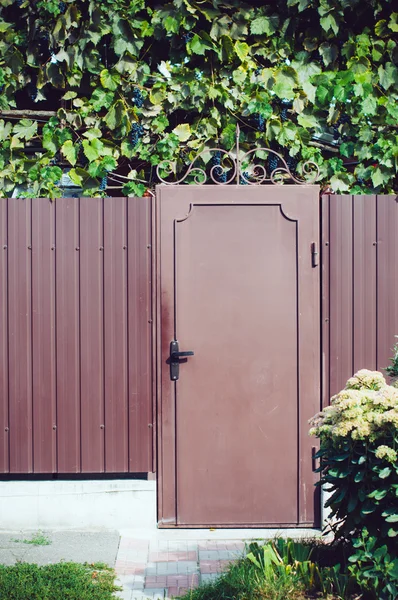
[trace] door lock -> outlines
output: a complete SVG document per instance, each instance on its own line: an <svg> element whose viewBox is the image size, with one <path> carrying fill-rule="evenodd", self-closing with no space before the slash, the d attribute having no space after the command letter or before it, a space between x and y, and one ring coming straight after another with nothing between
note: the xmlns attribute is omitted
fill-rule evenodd
<svg viewBox="0 0 398 600"><path fill-rule="evenodd" d="M170 344L170 355L169 359L170 367L170 379L173 381L177 381L179 378L179 367L181 358L186 358L190 356L194 356L194 351L179 351L179 341L173 340Z"/></svg>

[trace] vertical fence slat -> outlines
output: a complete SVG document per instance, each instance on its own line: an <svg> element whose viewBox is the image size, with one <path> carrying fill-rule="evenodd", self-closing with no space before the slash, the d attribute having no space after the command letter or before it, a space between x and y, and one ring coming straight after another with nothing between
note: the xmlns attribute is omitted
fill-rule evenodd
<svg viewBox="0 0 398 600"><path fill-rule="evenodd" d="M55 204L47 199L33 199L32 206L32 320L33 388L33 469L35 473L50 473L56 471L56 431L53 427L56 423L55 315Z"/></svg>
<svg viewBox="0 0 398 600"><path fill-rule="evenodd" d="M398 217L398 196L377 196L377 272L378 276L377 285L378 294L377 301L377 368L382 371L390 364L389 359L392 355L391 349L398 340L393 336L398 335Z"/></svg>
<svg viewBox="0 0 398 600"><path fill-rule="evenodd" d="M128 394L127 361L128 352L127 343L127 256L128 252L126 230L126 198L107 198L104 205L104 278L105 282L104 295L105 378L105 466L107 472L128 472ZM128 275L136 277L134 272ZM130 347L129 352L135 351Z"/></svg>
<svg viewBox="0 0 398 600"><path fill-rule="evenodd" d="M82 472L104 472L104 393L103 302L103 263L104 259L103 242L103 198L82 198L80 204L80 308L81 370L81 438Z"/></svg>
<svg viewBox="0 0 398 600"><path fill-rule="evenodd" d="M71 473L80 472L81 466L80 445L80 384L79 279L79 199L74 198L56 200L56 294L57 310L56 314L57 354L57 434L58 472L63 473Z"/></svg>
<svg viewBox="0 0 398 600"><path fill-rule="evenodd" d="M8 282L8 262L7 258L8 254L7 206L8 200L5 198L0 198L0 473L9 473L9 438L8 389Z"/></svg>
<svg viewBox="0 0 398 600"><path fill-rule="evenodd" d="M31 276L31 199L22 200L12 199L9 203L8 221L9 227L8 252L9 258L8 286L9 349L9 365L10 471L14 473L32 473L32 467L32 329Z"/></svg>
<svg viewBox="0 0 398 600"><path fill-rule="evenodd" d="M151 274L151 198L146 198L141 200L130 198L128 202L128 270L129 274L128 293L129 376L129 471L146 472L152 470L152 434L153 430L151 372L152 341Z"/></svg>
<svg viewBox="0 0 398 600"><path fill-rule="evenodd" d="M376 205L375 196L354 196L353 201L353 230L354 234L353 245L354 268L353 273L353 291L354 295L353 314L354 345L353 354L353 372L363 368L372 370L376 369Z"/></svg>
<svg viewBox="0 0 398 600"><path fill-rule="evenodd" d="M321 367L322 379L322 406L328 406L330 399L330 350L329 346L330 326L330 308L329 304L330 288L330 247L329 230L330 208L330 195L321 195L321 239L322 243L321 256L322 274L321 272L322 282L322 303L321 307L322 319L321 333L322 337L322 348L321 357L322 363Z"/></svg>
<svg viewBox="0 0 398 600"><path fill-rule="evenodd" d="M330 203L330 395L336 394L345 385L346 381L353 373L353 234L353 200L351 196L336 196L331 196Z"/></svg>

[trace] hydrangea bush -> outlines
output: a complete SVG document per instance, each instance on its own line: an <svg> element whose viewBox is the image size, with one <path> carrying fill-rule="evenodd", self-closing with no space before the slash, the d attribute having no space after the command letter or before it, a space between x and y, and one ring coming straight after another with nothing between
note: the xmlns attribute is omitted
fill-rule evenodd
<svg viewBox="0 0 398 600"><path fill-rule="evenodd" d="M320 450L317 455L320 460L320 466L318 470L321 474L319 485L327 485L332 494L325 505L331 507L331 515L334 519L333 527L337 537L349 539L358 535L366 528L370 536L375 536L381 544L386 544L390 552L397 556L398 537L398 389L388 385L381 373L367 370L361 370L348 380L345 389L332 398L331 405L312 418L310 433L320 439Z"/></svg>

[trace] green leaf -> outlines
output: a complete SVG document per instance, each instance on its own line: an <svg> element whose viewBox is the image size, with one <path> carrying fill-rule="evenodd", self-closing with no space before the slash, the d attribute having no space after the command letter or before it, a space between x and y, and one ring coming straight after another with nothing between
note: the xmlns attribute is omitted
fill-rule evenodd
<svg viewBox="0 0 398 600"><path fill-rule="evenodd" d="M69 91L61 98L64 100L69 100L73 99L77 97L77 93L73 91Z"/></svg>
<svg viewBox="0 0 398 600"><path fill-rule="evenodd" d="M189 124L181 124L174 128L172 132L173 133L177 136L180 141L183 142L187 141L191 136L192 135L191 131L190 126Z"/></svg>
<svg viewBox="0 0 398 600"><path fill-rule="evenodd" d="M252 35L260 35L265 34L269 36L273 34L277 30L279 23L279 19L278 15L274 15L270 17L261 16L255 19L251 23L250 28Z"/></svg>
<svg viewBox="0 0 398 600"><path fill-rule="evenodd" d="M330 185L333 191L338 192L348 192L353 182L354 178L347 173L340 173L332 176L330 180ZM362 480L364 476L364 472L360 472L355 475L354 481L358 482Z"/></svg>
<svg viewBox="0 0 398 600"><path fill-rule="evenodd" d="M83 133L83 136L88 139L90 140L96 138L100 138L102 137L102 133L100 129L96 128L92 128L94 129L90 129Z"/></svg>
<svg viewBox="0 0 398 600"><path fill-rule="evenodd" d="M99 184L98 180L92 177L89 172L84 169L76 167L70 170L68 174L72 181L77 185L83 187L86 191L90 190L97 189Z"/></svg>
<svg viewBox="0 0 398 600"><path fill-rule="evenodd" d="M323 42L319 47L319 52L321 55L323 59L326 66L327 66L335 61L338 55L338 51L337 47L333 44L330 44L326 42Z"/></svg>
<svg viewBox="0 0 398 600"><path fill-rule="evenodd" d="M247 43L243 42L239 42L237 41L234 46L235 51L238 57L242 62L246 61L247 58L250 52L250 48Z"/></svg>
<svg viewBox="0 0 398 600"><path fill-rule="evenodd" d="M397 522L398 522L398 513L396 513L391 515L386 518L386 522L392 523Z"/></svg>
<svg viewBox="0 0 398 600"><path fill-rule="evenodd" d="M63 145L61 148L61 152L68 162L73 166L76 164L77 160L77 150L71 140L67 140Z"/></svg>
<svg viewBox="0 0 398 600"><path fill-rule="evenodd" d="M286 67L281 69L277 70L274 76L275 78L275 83L273 87L273 90L279 98L286 99L294 99L295 95L295 89L297 85L297 75L293 68Z"/></svg>
<svg viewBox="0 0 398 600"><path fill-rule="evenodd" d="M387 494L388 493L388 489L383 489L385 490L376 490L368 494L368 498L372 498L378 501L382 500Z"/></svg>
<svg viewBox="0 0 398 600"><path fill-rule="evenodd" d="M379 478L383 479L388 478L392 471L390 467L386 467L380 471L379 474ZM372 179L373 181L373 178Z"/></svg>
<svg viewBox="0 0 398 600"><path fill-rule="evenodd" d="M26 119L22 119L14 125L13 130L14 134L18 137L24 139L28 141L29 140L36 135L38 127L37 122Z"/></svg>
<svg viewBox="0 0 398 600"><path fill-rule="evenodd" d="M6 140L9 136L11 132L12 126L10 122L5 122L4 120L0 120L0 141L2 141Z"/></svg>
<svg viewBox="0 0 398 600"><path fill-rule="evenodd" d="M398 531L393 528L389 528L388 533L387 532L388 537L394 537L398 536Z"/></svg>
<svg viewBox="0 0 398 600"><path fill-rule="evenodd" d="M123 117L126 116L126 110L122 100L117 100L113 106L110 109L104 119L105 122L109 128L109 129L114 130L122 124Z"/></svg>
<svg viewBox="0 0 398 600"><path fill-rule="evenodd" d="M106 89L113 91L117 89L120 83L120 77L119 73L115 72L112 73L105 69L101 71L100 76L101 85Z"/></svg>
<svg viewBox="0 0 398 600"><path fill-rule="evenodd" d="M364 114L371 115L375 115L377 111L377 102L375 97L371 95L368 95L362 102L362 110Z"/></svg>
<svg viewBox="0 0 398 600"><path fill-rule="evenodd" d="M303 127L318 130L320 129L320 125L318 120L316 116L308 112L304 112L300 114L299 114L297 118L298 123Z"/></svg>
<svg viewBox="0 0 398 600"><path fill-rule="evenodd" d="M91 140L85 140L82 142L84 153L89 161L93 161L99 158L102 154L104 147L102 141L97 139Z"/></svg>
<svg viewBox="0 0 398 600"><path fill-rule="evenodd" d="M200 37L196 33L193 38L188 42L187 46L187 50L195 54L203 56L205 55L206 51L213 48L212 44Z"/></svg>
<svg viewBox="0 0 398 600"><path fill-rule="evenodd" d="M336 19L332 13L330 13L320 19L320 23L322 28L328 33L331 29L335 35L337 35L339 31L339 26L336 20Z"/></svg>
<svg viewBox="0 0 398 600"><path fill-rule="evenodd" d="M102 108L106 108L108 109L111 105L114 99L114 93L110 91L106 91L98 87L93 93L90 100L93 106L94 110L98 111Z"/></svg>
<svg viewBox="0 0 398 600"><path fill-rule="evenodd" d="M380 84L386 91L393 85L398 84L398 69L390 62L385 63L385 67L382 65L379 66L378 72Z"/></svg>
<svg viewBox="0 0 398 600"><path fill-rule="evenodd" d="M384 182L388 181L390 177L388 173L383 173L383 171L378 167L377 167L372 171L371 178L372 182L375 187L381 186ZM380 477L384 478L380 472L379 477ZM387 468L382 471L382 472L386 472ZM384 477L388 477L389 473Z"/></svg>

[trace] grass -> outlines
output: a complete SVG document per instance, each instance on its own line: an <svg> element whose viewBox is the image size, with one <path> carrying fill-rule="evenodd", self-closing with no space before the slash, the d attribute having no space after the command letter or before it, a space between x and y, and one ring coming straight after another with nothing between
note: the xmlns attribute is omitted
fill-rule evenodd
<svg viewBox="0 0 398 600"><path fill-rule="evenodd" d="M52 544L51 540L40 531L39 531L31 535L33 536L29 539L14 539L11 541L18 543L30 544L40 546L46 546Z"/></svg>
<svg viewBox="0 0 398 600"><path fill-rule="evenodd" d="M116 575L114 570L101 563L91 564L79 564L66 562L43 566L25 563L18 563L14 566L8 566L0 565L0 599L11 600L115 600L114 592L120 589L115 584Z"/></svg>

